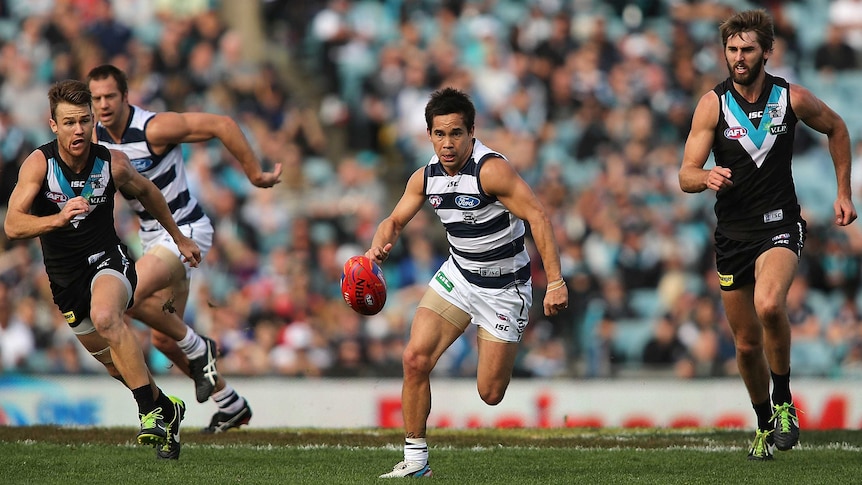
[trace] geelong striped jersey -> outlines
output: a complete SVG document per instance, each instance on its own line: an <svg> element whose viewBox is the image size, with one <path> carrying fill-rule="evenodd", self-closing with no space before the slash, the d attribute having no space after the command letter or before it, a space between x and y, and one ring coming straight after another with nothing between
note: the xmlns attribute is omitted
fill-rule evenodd
<svg viewBox="0 0 862 485"><path fill-rule="evenodd" d="M101 257L107 251L121 244L115 230L113 213L115 188L111 173L111 153L104 147L91 142L89 158L86 165L80 173L73 172L59 156L56 140L39 147L47 159L47 174L40 193L34 200L31 210L31 214L42 217L59 213L70 198L81 196L88 200L90 208L87 213L77 216L66 226L43 234L39 237L47 274L51 283L64 288L69 287L86 267Z"/></svg>
<svg viewBox="0 0 862 485"><path fill-rule="evenodd" d="M204 212L189 190L181 148L179 145L171 145L162 156L153 153L145 135L146 124L157 114L132 105L128 124L119 143L115 143L104 126L97 124L96 131L99 142L109 148L123 151L129 158L133 167L157 186L164 196L172 213L173 218L178 225L188 224L204 217ZM130 206L140 218L141 230L146 231L158 230L162 227L157 220L143 208L138 200L126 197Z"/></svg>
<svg viewBox="0 0 862 485"><path fill-rule="evenodd" d="M461 170L452 177L445 172L436 155L432 157L424 171L424 187L425 195L446 229L450 250L450 256L467 281L478 286L488 288L504 288L515 283L522 283L530 280L530 259L525 246L525 225L523 221L511 214L497 198L487 195L481 187L479 173L483 163L490 157L506 158L474 139L472 156Z"/></svg>
<svg viewBox="0 0 862 485"><path fill-rule="evenodd" d="M791 162L797 119L790 102L790 86L784 79L767 74L763 92L753 104L746 101L733 87L732 81L728 79L716 86L713 91L719 96L721 110L714 134L713 151L716 165L731 169L733 185L720 190L716 195L715 211L719 230L728 237L740 240L754 240L767 233L777 224L793 222L801 215L791 170Z"/></svg>

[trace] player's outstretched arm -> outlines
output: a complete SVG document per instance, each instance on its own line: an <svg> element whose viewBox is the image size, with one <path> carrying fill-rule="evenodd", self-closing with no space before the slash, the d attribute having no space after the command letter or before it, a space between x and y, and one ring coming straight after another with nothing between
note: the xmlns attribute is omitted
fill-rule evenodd
<svg viewBox="0 0 862 485"><path fill-rule="evenodd" d="M173 218L169 207L163 195L155 184L132 168L129 159L123 152L116 150L111 150L112 157L111 166L112 176L117 189L127 195L138 199L146 210L158 220L175 241L184 258L184 262L188 262L192 267L196 267L201 260L201 253L196 243L181 232Z"/></svg>
<svg viewBox="0 0 862 485"><path fill-rule="evenodd" d="M416 170L409 179L404 193L390 215L379 224L374 236L370 247L365 254L368 258L379 264L387 259L392 248L406 224L417 214L426 200L423 192L424 180L424 167Z"/></svg>
<svg viewBox="0 0 862 485"><path fill-rule="evenodd" d="M263 171L261 164L238 124L228 116L196 112L183 113L169 112L162 112L153 117L147 126L146 132L147 140L157 153L161 153L170 145L201 142L217 138L233 156L238 160L251 183L257 187L268 188L279 183L282 170L281 163L275 165L272 172Z"/></svg>

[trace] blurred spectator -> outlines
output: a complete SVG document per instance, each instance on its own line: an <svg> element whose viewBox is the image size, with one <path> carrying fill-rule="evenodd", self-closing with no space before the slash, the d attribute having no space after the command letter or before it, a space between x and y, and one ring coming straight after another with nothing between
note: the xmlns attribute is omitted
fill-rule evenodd
<svg viewBox="0 0 862 485"><path fill-rule="evenodd" d="M830 3L828 16L830 23L841 30L845 41L854 49L857 54L862 51L862 0L836 0Z"/></svg>
<svg viewBox="0 0 862 485"><path fill-rule="evenodd" d="M822 74L827 74L831 73L857 69L858 67L858 58L856 50L852 47L844 40L843 33L840 27L829 24L824 41L816 48L814 62L815 69Z"/></svg>
<svg viewBox="0 0 862 485"><path fill-rule="evenodd" d="M648 368L657 369L686 369L686 373L679 377L691 377L687 373L687 366L684 366L688 356L686 347L679 338L677 328L670 315L662 315L654 321L653 334L647 342L643 350L643 362Z"/></svg>
<svg viewBox="0 0 862 485"><path fill-rule="evenodd" d="M110 0L95 0L92 4L92 17L89 21L86 30L86 34L90 36L96 41L97 45L101 48L106 59L111 59L118 55L125 53L132 36L132 32L129 26L118 20L115 15L114 9Z"/></svg>
<svg viewBox="0 0 862 485"><path fill-rule="evenodd" d="M803 275L797 275L794 279L788 292L787 299L787 313L790 324L791 336L793 342L809 340L816 340L821 337L822 329L822 325L817 313L811 307L808 301L809 289L809 284Z"/></svg>
<svg viewBox="0 0 862 485"><path fill-rule="evenodd" d="M338 64L341 55L340 48L348 43L353 33L347 19L347 14L350 8L350 2L346 0L329 0L325 8L319 11L314 17L311 23L311 32L314 40L319 46L319 51L317 63L322 77L322 87L326 93L339 93L341 88L340 75Z"/></svg>
<svg viewBox="0 0 862 485"><path fill-rule="evenodd" d="M32 313L21 313L30 309L26 305L27 300L22 301L16 308L13 298L6 284L0 282L0 363L2 367L0 371L5 372L25 371L27 358L35 349L35 339L32 326L33 322Z"/></svg>

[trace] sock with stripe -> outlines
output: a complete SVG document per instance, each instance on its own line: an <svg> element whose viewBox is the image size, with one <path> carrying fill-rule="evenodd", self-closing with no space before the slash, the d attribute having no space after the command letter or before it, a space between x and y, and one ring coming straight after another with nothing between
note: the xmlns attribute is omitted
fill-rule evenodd
<svg viewBox="0 0 862 485"><path fill-rule="evenodd" d="M203 355L206 349L204 341L200 337L194 330L187 326L187 332L184 338L177 342L180 348L190 360L197 358Z"/></svg>
<svg viewBox="0 0 862 485"><path fill-rule="evenodd" d="M406 438L404 448L404 457L405 461L411 461L426 464L428 463L428 448L425 438Z"/></svg>

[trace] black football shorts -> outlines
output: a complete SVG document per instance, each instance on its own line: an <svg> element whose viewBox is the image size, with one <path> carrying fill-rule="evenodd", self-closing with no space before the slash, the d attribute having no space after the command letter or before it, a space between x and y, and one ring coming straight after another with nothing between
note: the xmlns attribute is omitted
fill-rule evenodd
<svg viewBox="0 0 862 485"><path fill-rule="evenodd" d="M755 275L754 271L756 259L766 251L775 247L786 247L800 257L807 234L806 222L800 219L792 224L786 224L778 227L766 237L757 240L743 241L727 238L717 231L715 233L715 242L716 264L721 289L728 291L753 283Z"/></svg>
<svg viewBox="0 0 862 485"><path fill-rule="evenodd" d="M131 293L127 308L133 305L133 295L137 282L137 276L133 259L127 253L125 247L117 247L107 251L88 265L83 267L78 278L66 288L51 283L51 288L55 303L63 314L70 327L75 328L85 319L89 318L91 299L91 285L97 274L108 271L115 274L118 278L127 280Z"/></svg>

